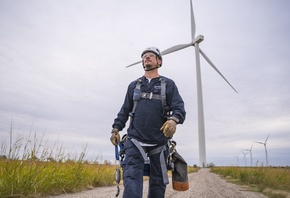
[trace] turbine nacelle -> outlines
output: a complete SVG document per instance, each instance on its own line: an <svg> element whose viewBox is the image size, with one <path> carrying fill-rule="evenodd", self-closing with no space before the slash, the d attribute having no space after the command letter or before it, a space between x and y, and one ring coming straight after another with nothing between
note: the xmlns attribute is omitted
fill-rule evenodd
<svg viewBox="0 0 290 198"><path fill-rule="evenodd" d="M160 53L163 55L170 54L170 53L178 51L182 49L184 49L191 46L195 46L196 42L198 44L204 40L204 36L200 35L199 36L195 38L192 42L188 44L184 44L176 45L165 50Z"/></svg>

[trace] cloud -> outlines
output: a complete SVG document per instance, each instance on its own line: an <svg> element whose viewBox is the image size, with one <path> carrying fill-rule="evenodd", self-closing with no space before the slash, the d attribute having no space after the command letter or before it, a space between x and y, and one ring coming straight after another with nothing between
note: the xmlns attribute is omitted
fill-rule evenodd
<svg viewBox="0 0 290 198"><path fill-rule="evenodd" d="M88 143L90 153L101 155L103 159L113 159L113 148L108 141L112 123L122 104L128 84L144 74L140 65L126 69L125 66L140 59L140 53L146 47L155 45L163 50L177 44L187 43L191 42L189 2L169 1L148 1L144 2L130 1L120 2L112 0L108 1L57 1L41 2L32 1L18 2L5 0L0 2L0 119L0 141L7 140L11 122L16 133L26 135L31 130L39 132L45 131L48 140L58 137L68 147L77 147ZM270 162L276 165L289 165L289 153L284 151L289 149L290 98L289 77L289 49L290 20L287 1L272 2L268 1L243 1L237 2L221 1L217 4L209 1L193 1L196 24L196 35L202 34L205 38L200 47L239 93L234 92L202 57L201 61L207 152L208 161L212 161L219 165L230 165L236 163L235 157L243 148L249 148L254 140L262 141L271 132L268 144ZM185 102L187 113L187 118L184 124L179 126L175 137L180 151L191 164L198 164L198 147L196 82L194 48L190 47L164 57L164 62L159 74L172 78L176 83ZM259 152L259 161L263 160L263 147L259 148L255 146L255 152Z"/></svg>

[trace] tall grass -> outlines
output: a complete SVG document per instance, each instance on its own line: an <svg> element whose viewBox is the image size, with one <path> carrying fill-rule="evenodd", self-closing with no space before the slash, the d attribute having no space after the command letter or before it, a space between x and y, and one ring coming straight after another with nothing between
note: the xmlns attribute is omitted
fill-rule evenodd
<svg viewBox="0 0 290 198"><path fill-rule="evenodd" d="M28 138L19 137L14 137L13 130L11 126L9 137L9 145L2 143L0 149L0 197L38 197L48 195L54 195L79 191L87 188L108 185L112 185L115 180L115 167L113 166L100 164L96 161L90 163L85 160L86 146L84 146L83 151L78 154L65 153L63 146L56 143L53 146L54 149L45 148L44 135L39 138L34 132L34 135L29 134Z"/></svg>
<svg viewBox="0 0 290 198"><path fill-rule="evenodd" d="M95 165L76 162L64 162L66 163L58 162L41 162L31 161L9 160L0 160L0 197L18 197L25 196L38 197L41 195L55 195L63 193L67 193L76 192L87 188L108 185L112 185L115 179L113 166L103 165Z"/></svg>
<svg viewBox="0 0 290 198"><path fill-rule="evenodd" d="M240 183L255 186L261 192L265 192L269 190L270 189L277 191L277 190L284 191L289 193L290 191L290 168L288 167L213 167L215 168L211 168L211 171L226 177L230 177L238 180ZM267 195L270 197L274 197L275 196Z"/></svg>
<svg viewBox="0 0 290 198"><path fill-rule="evenodd" d="M35 133L30 132L27 137L15 136L12 125L9 132L9 139L8 143L1 143L0 152L0 198L17 197L40 197L50 195L56 195L64 193L71 193L80 191L88 188L111 185L115 183L115 169L116 167L109 164L101 164L96 160L89 162L85 159L87 146L85 145L80 153L66 153L64 147L56 141L51 147L45 141L44 134L39 136ZM188 173L197 172L199 168L188 166Z"/></svg>

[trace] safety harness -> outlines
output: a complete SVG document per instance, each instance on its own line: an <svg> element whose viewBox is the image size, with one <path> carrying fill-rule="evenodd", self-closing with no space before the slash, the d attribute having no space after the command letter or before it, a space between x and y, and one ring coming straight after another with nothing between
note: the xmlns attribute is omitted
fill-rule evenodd
<svg viewBox="0 0 290 198"><path fill-rule="evenodd" d="M148 93L144 92L141 92L141 88L142 80L141 78L137 79L136 86L134 90L133 97L134 104L133 105L132 111L129 113L130 117L130 124L131 126L134 116L134 115L138 101L142 98L143 99L150 99L161 100L163 112L163 116L166 116L169 108L167 105L166 100L166 80L162 77L158 80L160 80L161 86L161 93L159 94L153 94L153 92ZM160 162L162 173L164 184L168 184L169 182L167 172L166 160L163 154L169 147L167 144L163 146L158 147L154 149L149 152L148 153L144 146L143 148L137 140L129 137L126 137L131 140L133 144L137 147L141 154L144 160L146 166L146 164L148 165L149 158L148 157L152 155L160 153Z"/></svg>
<svg viewBox="0 0 290 198"><path fill-rule="evenodd" d="M119 168L125 156L123 149L125 143L127 139L130 139L134 145L138 148L144 160L144 165L143 176L149 176L150 169L150 165L149 156L154 155L160 153L160 163L163 180L164 184L169 184L169 181L167 173L168 170L174 170L174 161L172 156L176 152L175 148L176 142L169 140L167 144L156 148L148 152L145 147L141 146L140 142L133 138L129 137L126 133L122 138L122 139L119 145L120 150L118 153L118 146L115 147L116 161L116 173L117 191L116 198L119 194L120 170ZM130 125L133 123L134 115L138 101L142 98L143 99L148 99L161 100L163 112L163 116L170 116L170 112L166 102L166 79L160 77L161 87L161 94L155 94L152 92L148 93L144 92L141 92L141 88L142 80L141 78L137 79L136 86L133 93L133 106L132 110L129 114L130 118ZM164 151L169 150L169 156L165 160ZM118 159L120 158L116 155L120 155L121 161Z"/></svg>

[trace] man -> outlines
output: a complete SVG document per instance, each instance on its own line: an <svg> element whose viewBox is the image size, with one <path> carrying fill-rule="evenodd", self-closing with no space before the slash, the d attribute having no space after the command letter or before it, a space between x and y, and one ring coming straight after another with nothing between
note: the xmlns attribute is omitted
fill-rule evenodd
<svg viewBox="0 0 290 198"><path fill-rule="evenodd" d="M160 52L156 47L151 47L144 50L141 55L142 63L145 73L141 78L130 83L128 87L124 102L112 126L111 138L110 139L113 145L119 144L120 140L119 132L124 128L127 121L130 115L130 124L127 131L128 136L124 147L125 159L122 164L124 184L124 189L123 198L129 198L133 197L135 198L142 197L143 191L143 171L145 158L144 155L146 152L150 160L150 172L148 197L156 198L160 198L164 197L165 192L168 181L166 166L166 161L168 154L167 142L173 135L176 129L176 125L184 122L186 113L184 109L184 103L173 80L159 75L158 69L162 66L162 57ZM165 97L162 96L162 93L165 88ZM162 99L166 98L165 102Z"/></svg>

